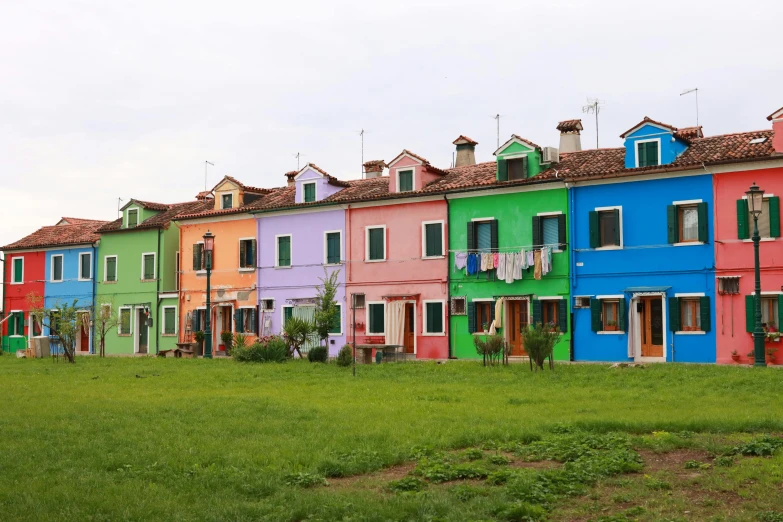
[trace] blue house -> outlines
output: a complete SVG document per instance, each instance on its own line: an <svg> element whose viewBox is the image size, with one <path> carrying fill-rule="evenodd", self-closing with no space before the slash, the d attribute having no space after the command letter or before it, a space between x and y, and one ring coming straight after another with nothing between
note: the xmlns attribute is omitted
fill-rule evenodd
<svg viewBox="0 0 783 522"><path fill-rule="evenodd" d="M703 166L703 157L709 152L699 128L680 129L646 118L624 134L624 148L579 151L563 154L556 168L568 181L572 258L571 294L573 299L573 359L579 361L714 362L716 357L714 328L715 264L713 238L713 177Z"/></svg>

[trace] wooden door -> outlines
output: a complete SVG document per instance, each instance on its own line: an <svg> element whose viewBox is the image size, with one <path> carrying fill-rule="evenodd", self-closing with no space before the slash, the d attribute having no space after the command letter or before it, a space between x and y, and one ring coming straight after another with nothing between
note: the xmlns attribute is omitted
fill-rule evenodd
<svg viewBox="0 0 783 522"><path fill-rule="evenodd" d="M513 301L506 301L507 313L506 322L505 326L511 351L511 356L527 356L523 343L521 334L521 330L529 325L528 309L528 302L521 300L515 300Z"/></svg>
<svg viewBox="0 0 783 522"><path fill-rule="evenodd" d="M89 352L89 318L85 313L81 316L83 320L80 326L80 339L79 350L83 352Z"/></svg>
<svg viewBox="0 0 783 522"><path fill-rule="evenodd" d="M641 353L643 357L663 357L664 353L663 338L663 306L662 297L643 297L640 299L641 309L640 317Z"/></svg>
<svg viewBox="0 0 783 522"><path fill-rule="evenodd" d="M148 329L146 321L147 317L143 310L138 310L137 315L137 323L139 340L138 353L144 354L148 353Z"/></svg>
<svg viewBox="0 0 783 522"><path fill-rule="evenodd" d="M415 330L415 307L414 303L406 303L404 315L404 331L403 342L406 354L414 354Z"/></svg>

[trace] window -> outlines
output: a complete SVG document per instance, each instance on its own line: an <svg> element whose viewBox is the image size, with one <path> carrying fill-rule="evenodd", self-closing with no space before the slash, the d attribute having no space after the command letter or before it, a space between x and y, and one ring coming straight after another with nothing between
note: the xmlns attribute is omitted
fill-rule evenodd
<svg viewBox="0 0 783 522"><path fill-rule="evenodd" d="M401 192L413 191L413 170L406 170L404 171L398 171L398 180L399 186L398 191Z"/></svg>
<svg viewBox="0 0 783 522"><path fill-rule="evenodd" d="M8 336L20 336L24 335L24 313L19 311L11 312L10 317L7 322L8 322Z"/></svg>
<svg viewBox="0 0 783 522"><path fill-rule="evenodd" d="M51 255L51 265L50 282L63 282L63 255Z"/></svg>
<svg viewBox="0 0 783 522"><path fill-rule="evenodd" d="M698 212L696 206L682 206L678 208L679 215L678 218L681 225L679 241L682 242L689 242L698 241Z"/></svg>
<svg viewBox="0 0 783 522"><path fill-rule="evenodd" d="M467 223L467 242L468 250L474 252L490 252L498 248L498 221L489 217L488 219L479 219L473 220Z"/></svg>
<svg viewBox="0 0 783 522"><path fill-rule="evenodd" d="M13 268L12 277L12 284L23 284L24 268L24 258L20 257L15 257L17 258L12 258L12 264Z"/></svg>
<svg viewBox="0 0 783 522"><path fill-rule="evenodd" d="M235 312L236 333L250 333L254 334L257 333L256 320L256 308L238 308Z"/></svg>
<svg viewBox="0 0 783 522"><path fill-rule="evenodd" d="M79 280L84 281L92 279L92 253L88 252L84 252L79 254Z"/></svg>
<svg viewBox="0 0 783 522"><path fill-rule="evenodd" d="M199 331L204 331L206 327L206 309L194 309L192 313L190 320L190 324L191 332L195 333Z"/></svg>
<svg viewBox="0 0 783 522"><path fill-rule="evenodd" d="M239 242L239 268L248 268L253 269L256 265L256 239L241 239Z"/></svg>
<svg viewBox="0 0 783 522"><path fill-rule="evenodd" d="M618 307L619 301L611 300L602 300L602 308L603 330L606 331L616 331L621 330L618 321Z"/></svg>
<svg viewBox="0 0 783 522"><path fill-rule="evenodd" d="M139 213L138 209L129 209L127 212L127 228L136 227L138 224L138 213Z"/></svg>
<svg viewBox="0 0 783 522"><path fill-rule="evenodd" d="M561 212L554 212L552 213L541 213L532 217L533 239L533 245L538 246L546 246L556 250L560 250L566 245L566 234L565 215Z"/></svg>
<svg viewBox="0 0 783 522"><path fill-rule="evenodd" d="M549 246L555 248L559 245L558 232L558 222L557 217L545 217L541 219L543 244L545 246Z"/></svg>
<svg viewBox="0 0 783 522"><path fill-rule="evenodd" d="M545 300L541 302L541 316L543 324L550 324L558 325L558 317L557 302L553 300Z"/></svg>
<svg viewBox="0 0 783 522"><path fill-rule="evenodd" d="M424 301L424 330L423 335L441 335L445 333L444 324L444 301Z"/></svg>
<svg viewBox="0 0 783 522"><path fill-rule="evenodd" d="M675 294L674 297L669 298L669 327L672 332L705 332L710 331L711 321L710 297L699 294Z"/></svg>
<svg viewBox="0 0 783 522"><path fill-rule="evenodd" d="M341 261L341 232L339 231L325 232L325 264L339 264Z"/></svg>
<svg viewBox="0 0 783 522"><path fill-rule="evenodd" d="M700 302L698 298L684 298L680 300L681 316L681 331L701 331L700 314Z"/></svg>
<svg viewBox="0 0 783 522"><path fill-rule="evenodd" d="M221 209L229 209L233 208L233 194L229 193L227 194L223 194L221 197Z"/></svg>
<svg viewBox="0 0 783 522"><path fill-rule="evenodd" d="M645 141L636 141L637 159L637 167L642 167L655 166L660 164L659 157L659 140Z"/></svg>
<svg viewBox="0 0 783 522"><path fill-rule="evenodd" d="M770 297L761 296L762 325L769 329L771 327L779 331L778 317L779 307L778 296Z"/></svg>
<svg viewBox="0 0 783 522"><path fill-rule="evenodd" d="M557 297L541 297L532 301L532 313L533 317L532 324L551 324L558 327L561 333L566 333L568 330L569 317L568 308L568 300ZM600 329L600 316L602 312L601 301L596 299L595 304L596 308L593 312L593 318L598 315ZM591 301L591 308L594 306Z"/></svg>
<svg viewBox="0 0 783 522"><path fill-rule="evenodd" d="M118 335L131 335L131 307L121 307L119 310L119 314Z"/></svg>
<svg viewBox="0 0 783 522"><path fill-rule="evenodd" d="M718 277L718 290L720 294L725 294L734 295L739 294L739 277Z"/></svg>
<svg viewBox="0 0 783 522"><path fill-rule="evenodd" d="M316 202L316 182L312 182L303 184L304 196L304 203Z"/></svg>
<svg viewBox="0 0 783 522"><path fill-rule="evenodd" d="M357 309L361 309L365 308L365 294L361 293L356 293L358 294L353 294L353 298L354 308Z"/></svg>
<svg viewBox="0 0 783 522"><path fill-rule="evenodd" d="M177 329L176 306L163 306L163 324L162 335L176 335Z"/></svg>
<svg viewBox="0 0 783 522"><path fill-rule="evenodd" d="M708 225L707 204L699 200L691 201L675 202L667 207L668 240L670 244L685 243L706 243L708 239Z"/></svg>
<svg viewBox="0 0 783 522"><path fill-rule="evenodd" d="M427 222L423 223L423 257L443 257L444 253L443 234L443 224L442 220L437 222Z"/></svg>
<svg viewBox="0 0 783 522"><path fill-rule="evenodd" d="M368 309L367 334L384 334L385 330L385 326L384 322L385 318L385 303L368 303Z"/></svg>
<svg viewBox="0 0 783 522"><path fill-rule="evenodd" d="M494 303L490 301L485 302L475 302L476 326L476 331L488 331L490 328L490 324L494 319L493 315L494 307Z"/></svg>
<svg viewBox="0 0 783 522"><path fill-rule="evenodd" d="M142 280L146 281L153 280L156 278L155 262L156 254L152 253L143 253L142 256Z"/></svg>
<svg viewBox="0 0 783 522"><path fill-rule="evenodd" d="M290 267L292 262L291 259L291 243L292 237L290 234L285 236L276 236L276 258L277 262L276 267Z"/></svg>
<svg viewBox="0 0 783 522"><path fill-rule="evenodd" d="M275 300L273 299L262 299L261 302L261 310L264 312L273 312L275 307Z"/></svg>
<svg viewBox="0 0 783 522"><path fill-rule="evenodd" d="M779 197L770 195L763 198L762 211L758 218L758 224L759 234L761 238L773 238L780 237L780 202ZM737 212L738 234L738 239L750 239L753 231L754 223L753 215L749 211L747 198L737 200Z"/></svg>
<svg viewBox="0 0 783 522"><path fill-rule="evenodd" d="M528 159L527 156L524 157L506 160L508 171L508 180L517 180L526 179L528 176Z"/></svg>
<svg viewBox="0 0 783 522"><path fill-rule="evenodd" d="M341 335L342 331L342 308L340 304L336 305L338 312L336 316L332 327L329 331L329 334L336 335Z"/></svg>
<svg viewBox="0 0 783 522"><path fill-rule="evenodd" d="M193 270L195 271L206 270L206 265L204 251L204 243L198 243L193 245Z"/></svg>
<svg viewBox="0 0 783 522"><path fill-rule="evenodd" d="M451 308L450 313L452 316L459 315L466 315L467 311L467 299L463 296L458 297L451 297Z"/></svg>
<svg viewBox="0 0 783 522"><path fill-rule="evenodd" d="M385 237L386 229L384 225L379 227L366 227L366 260L371 261L382 261L386 259L386 239Z"/></svg>
<svg viewBox="0 0 783 522"><path fill-rule="evenodd" d="M33 328L32 336L34 337L41 336L42 332L42 326L40 317L37 317L31 316L32 330Z"/></svg>
<svg viewBox="0 0 783 522"><path fill-rule="evenodd" d="M594 248L617 247L622 246L621 233L621 209L619 208L602 208L589 212L589 223L590 247Z"/></svg>
<svg viewBox="0 0 783 522"><path fill-rule="evenodd" d="M49 336L58 336L59 323L61 316L60 310L54 309L50 310L48 323L49 329Z"/></svg>
<svg viewBox="0 0 783 522"><path fill-rule="evenodd" d="M117 265L118 259L116 255L114 256L106 256L104 262L104 282L117 282Z"/></svg>
<svg viewBox="0 0 783 522"><path fill-rule="evenodd" d="M581 309L590 308L591 297L587 296L574 296L574 308L579 308Z"/></svg>

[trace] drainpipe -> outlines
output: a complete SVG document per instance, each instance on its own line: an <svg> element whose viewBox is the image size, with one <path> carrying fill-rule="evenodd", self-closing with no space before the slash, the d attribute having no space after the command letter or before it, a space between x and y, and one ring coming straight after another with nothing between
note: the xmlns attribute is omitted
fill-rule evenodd
<svg viewBox="0 0 783 522"><path fill-rule="evenodd" d="M570 285L569 298L571 300L569 308L570 310L570 323L571 333L569 351L569 360L574 362L575 330L575 316L573 306L573 291L577 286L575 275L575 262L574 235L574 200L573 185L570 183L565 183L568 196L569 230L569 273L569 281Z"/></svg>
<svg viewBox="0 0 783 522"><path fill-rule="evenodd" d="M92 299L93 317L91 329L91 338L92 340L91 353L95 355L95 329L97 305L96 299L97 297L97 269L98 265L97 252L97 246L93 243L92 250L92 260L93 266L91 267L92 271Z"/></svg>
<svg viewBox="0 0 783 522"><path fill-rule="evenodd" d="M3 302L2 310L0 310L0 352L4 351L3 350L3 334L2 336L3 328L2 319L3 319L7 310L6 301L7 297L6 293L7 289L6 282L6 266L5 259L7 253L3 252L3 256L0 260L2 264L2 285L3 295L2 304ZM10 352L10 345L9 347L9 354Z"/></svg>
<svg viewBox="0 0 783 522"><path fill-rule="evenodd" d="M153 327L155 329L156 349L156 356L159 352L160 330L159 326L160 322L160 310L161 300L159 296L160 294L160 288L161 274L160 270L161 248L161 238L162 228L158 228L157 246L156 265L156 315L155 313L156 321Z"/></svg>
<svg viewBox="0 0 783 522"><path fill-rule="evenodd" d="M450 250L447 245L446 253L447 265L447 300L445 305L449 311L448 316L449 320L447 336L448 348L448 359L452 359L454 358L452 350L452 339L451 316L450 310L451 296L451 275L450 277L451 263ZM448 227L450 222L450 202L446 194L444 194L444 198L447 208L447 218L445 226Z"/></svg>

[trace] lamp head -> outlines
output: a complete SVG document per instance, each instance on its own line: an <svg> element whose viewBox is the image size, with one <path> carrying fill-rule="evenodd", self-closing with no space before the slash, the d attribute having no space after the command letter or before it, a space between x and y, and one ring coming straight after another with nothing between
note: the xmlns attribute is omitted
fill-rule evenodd
<svg viewBox="0 0 783 522"><path fill-rule="evenodd" d="M212 252L214 247L214 240L215 236L208 230L203 236L204 242L204 252Z"/></svg>
<svg viewBox="0 0 783 522"><path fill-rule="evenodd" d="M763 201L763 197L764 191L757 186L754 181L754 184L746 192L749 210L752 215L757 219L762 211Z"/></svg>

